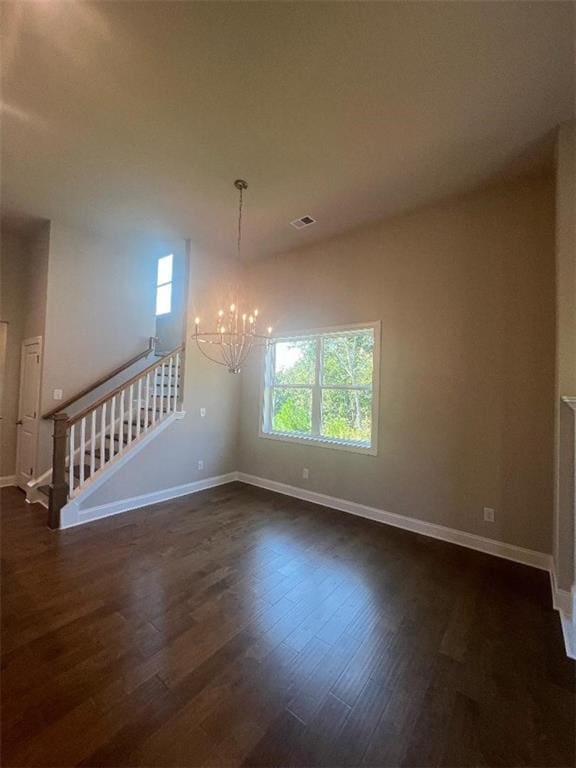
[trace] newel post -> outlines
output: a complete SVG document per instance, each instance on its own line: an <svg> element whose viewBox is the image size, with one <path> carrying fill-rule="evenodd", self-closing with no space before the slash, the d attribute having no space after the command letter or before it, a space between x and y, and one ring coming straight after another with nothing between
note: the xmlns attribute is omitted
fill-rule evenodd
<svg viewBox="0 0 576 768"><path fill-rule="evenodd" d="M66 482L66 469L67 425L68 417L66 413L58 413L53 416L54 425L53 440L53 452L52 481L49 494L49 515L48 524L50 528L55 529L60 528L60 511L67 502L68 498L68 486Z"/></svg>

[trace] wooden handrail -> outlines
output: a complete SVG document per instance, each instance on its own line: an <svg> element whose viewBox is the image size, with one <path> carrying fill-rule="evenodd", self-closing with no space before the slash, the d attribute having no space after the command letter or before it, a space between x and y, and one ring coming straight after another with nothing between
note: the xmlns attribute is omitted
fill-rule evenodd
<svg viewBox="0 0 576 768"><path fill-rule="evenodd" d="M142 370L126 381L116 387L111 391L102 396L95 401L67 420L67 427L70 427L107 401L111 400L115 396L135 382L156 368L175 354L184 350L185 346L183 343L157 360L149 366Z"/></svg>
<svg viewBox="0 0 576 768"><path fill-rule="evenodd" d="M142 359L148 356L155 349L156 337L149 337L149 345L147 349L132 358L105 375L98 380L46 413L41 417L44 419L49 419L60 413L72 404L81 399Z"/></svg>

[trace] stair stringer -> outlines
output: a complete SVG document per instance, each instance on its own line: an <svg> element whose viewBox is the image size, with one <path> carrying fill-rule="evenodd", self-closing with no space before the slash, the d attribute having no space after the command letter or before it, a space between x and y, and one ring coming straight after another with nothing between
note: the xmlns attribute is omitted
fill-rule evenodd
<svg viewBox="0 0 576 768"><path fill-rule="evenodd" d="M175 421L183 419L186 415L186 411L176 411L163 418L153 429L141 435L130 444L130 448L110 461L103 472L98 473L92 480L88 480L82 490L69 500L61 510L61 517L60 528L66 528L78 524L81 503L107 482L143 449Z"/></svg>

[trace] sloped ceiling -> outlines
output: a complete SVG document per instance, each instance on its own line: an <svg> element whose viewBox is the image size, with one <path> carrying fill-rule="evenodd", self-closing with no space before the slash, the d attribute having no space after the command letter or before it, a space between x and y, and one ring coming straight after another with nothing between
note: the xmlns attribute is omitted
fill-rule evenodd
<svg viewBox="0 0 576 768"><path fill-rule="evenodd" d="M156 233L190 236L197 247L212 251L233 252L236 194L231 182L240 175L248 180L245 252L248 256L277 252L474 187L511 167L529 168L550 160L546 141L559 123L572 118L574 106L574 4L559 2L333 2L97 2L2 2L3 208L8 215L55 218L86 227L116 233ZM294 231L288 222L307 213L319 222L308 230Z"/></svg>

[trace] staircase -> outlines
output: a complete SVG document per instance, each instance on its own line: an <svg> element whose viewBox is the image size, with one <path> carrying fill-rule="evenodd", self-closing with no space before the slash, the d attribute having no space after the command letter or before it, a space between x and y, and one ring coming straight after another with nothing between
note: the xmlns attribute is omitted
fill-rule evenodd
<svg viewBox="0 0 576 768"><path fill-rule="evenodd" d="M181 410L181 400L184 344L162 356L156 356L154 342L151 338L149 348L44 416L54 422L53 443L52 484L36 489L48 496L48 523L51 528L60 528L60 512L68 501L78 497L100 476L108 470L163 422ZM68 415L69 408L150 354L155 355L154 362L73 415Z"/></svg>

